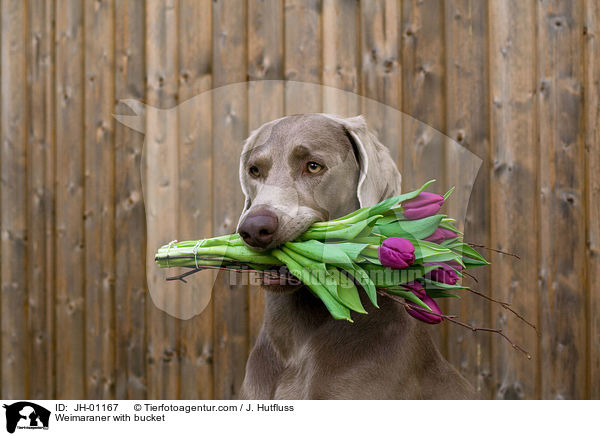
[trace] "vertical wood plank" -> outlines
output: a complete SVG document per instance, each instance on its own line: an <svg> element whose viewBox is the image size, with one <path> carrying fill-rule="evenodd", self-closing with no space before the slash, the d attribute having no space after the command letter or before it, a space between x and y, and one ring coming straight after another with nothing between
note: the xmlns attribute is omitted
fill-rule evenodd
<svg viewBox="0 0 600 436"><path fill-rule="evenodd" d="M491 248L518 254L522 260L516 261L505 258L492 258L491 276L492 294L496 299L513 303L513 308L532 321L537 319L537 235L530 229L535 229L538 224L536 190L536 124L533 115L536 110L535 60L536 56L535 7L534 3L514 1L494 1L489 4L490 65L491 149L492 167L490 171L491 203ZM540 363L536 351L536 338L534 333L500 309L493 307L492 314L494 325L503 329L514 340L531 351L535 360L529 361L499 338L492 338L493 366L492 380L496 398L532 398L536 396L536 363Z"/></svg>
<svg viewBox="0 0 600 436"><path fill-rule="evenodd" d="M358 30L359 6L358 1L354 0L347 1L341 0L323 0L323 49L323 70L322 74L323 82L327 87L323 89L323 112L346 116L354 116L359 114L360 104L358 93L359 89L359 34ZM328 87L336 88L354 93L355 94L342 93Z"/></svg>
<svg viewBox="0 0 600 436"><path fill-rule="evenodd" d="M402 80L403 110L409 115L424 123L442 132L446 131L445 105L445 55L444 32L445 23L444 4L442 0L427 0L418 2L402 2ZM423 148L428 144L422 143L428 139L422 136L421 129L414 123L410 123L411 131L407 131L405 136L410 144L417 144L417 149L404 158L405 168L415 169L424 163L428 165L438 165L442 170L443 162L430 162L427 156L423 156ZM407 187L418 186L418 176L411 176L407 170ZM440 171L440 181L444 171Z"/></svg>
<svg viewBox="0 0 600 436"><path fill-rule="evenodd" d="M443 132L446 131L445 109L446 105L445 87L444 14L444 5L442 0L427 0L419 2L402 2L402 111L414 118L404 117L402 125L403 145L402 160L403 190L409 191L421 185L428 180L425 171L438 175L435 190L442 191L445 178L444 144L435 140L442 136L435 137L427 125ZM429 329L436 344L444 356L448 356L446 338L447 322ZM442 309L446 306L442 301Z"/></svg>
<svg viewBox="0 0 600 436"><path fill-rule="evenodd" d="M114 104L114 0L101 0L85 8L86 33L84 51L85 61L85 196L85 254L86 366L86 399L109 399L115 396L115 366L114 343L115 337L114 314L115 246L115 214L114 203L115 185L114 120L112 116Z"/></svg>
<svg viewBox="0 0 600 436"><path fill-rule="evenodd" d="M178 137L177 115L168 115L164 111L149 109L146 122L146 191L146 204L149 216L148 227L152 229L148 234L148 246L153 250L172 239L177 234L178 220ZM179 321L157 307L177 306L177 297L168 293L169 289L164 281L164 276L155 266L153 256L147 254L147 268L149 285L154 287L158 301L156 306L151 298L147 298L148 352L148 397L152 399L175 399L179 397L180 388L179 345ZM164 108L174 107L178 101L178 58L177 41L178 19L178 2L174 0L166 1L151 0L146 3L146 45L147 97L149 106ZM170 220L165 219L158 214L161 209L170 211Z"/></svg>
<svg viewBox="0 0 600 436"><path fill-rule="evenodd" d="M54 218L54 151L53 147L54 109L53 43L54 39L54 2L34 0L28 6L28 45L27 49L29 86L28 147L28 214L27 218L28 240L27 264L28 290L28 311L27 316L29 333L31 338L29 353L37 358L29 360L29 390L27 397L33 399L54 398L53 385L53 339L52 334L54 298L53 285L54 281L53 266L54 251L53 246Z"/></svg>
<svg viewBox="0 0 600 436"><path fill-rule="evenodd" d="M264 123L284 116L284 86L282 82L256 82L263 80L283 80L283 42L284 38L283 19L283 0L249 0L248 7L248 55L249 99L248 122L250 131L259 127ZM249 347L252 348L259 333L262 324L264 308L264 293L260 286L250 284L249 289Z"/></svg>
<svg viewBox="0 0 600 436"><path fill-rule="evenodd" d="M196 103L197 99L191 104L180 107L179 116L179 171L179 239L190 240L212 236L212 187L206 182L212 180L212 119L210 99L202 97L201 103ZM212 303L194 300L211 298L212 280L208 279L190 281L186 286L181 303L196 307L208 304L201 314L181 323L181 399L213 399L213 324ZM179 9L180 18L179 41L179 98L182 102L194 97L200 93L210 90L212 82L211 56L212 52L212 14L210 1L182 0Z"/></svg>
<svg viewBox="0 0 600 436"><path fill-rule="evenodd" d="M400 169L402 169L402 145L398 140L400 136L401 122L398 118L399 114L394 118L390 120L390 112L383 109L379 103L392 107L398 110L402 109L402 81L401 52L401 10L400 3L395 0L364 0L360 2L361 70L361 92L365 97L375 100L377 104L369 100L363 100L363 111L372 115L368 121L370 128L374 130L382 143L387 146Z"/></svg>
<svg viewBox="0 0 600 436"><path fill-rule="evenodd" d="M586 177L585 181L586 191L586 230L587 278L586 287L588 295L587 302L588 368L586 382L588 387L587 398L600 399L600 262L600 106L600 3L590 0L585 0L584 7L584 64L585 76L584 84L585 160Z"/></svg>
<svg viewBox="0 0 600 436"><path fill-rule="evenodd" d="M285 0L284 22L285 42L285 80L320 83L322 74L322 0ZM286 115L304 113L307 108L311 108L311 112L322 112L321 89L312 89L308 91L304 88L287 84L285 92L285 109Z"/></svg>
<svg viewBox="0 0 600 436"><path fill-rule="evenodd" d="M2 381L1 393L3 398L12 399L26 397L28 390L28 355L29 345L27 311L27 279L26 275L27 199L27 99L25 78L27 73L26 60L26 6L23 2L5 0L1 2L2 28L1 54L2 58L1 73L1 141L0 156L1 170L0 191L1 207L0 205L1 250L0 273L2 294L1 319Z"/></svg>
<svg viewBox="0 0 600 436"><path fill-rule="evenodd" d="M447 98L446 103L447 135L484 160L470 197L470 204L465 221L465 240L489 247L489 154L488 125L489 113L487 41L487 3L474 0L449 0L445 2L446 26ZM448 330L448 358L473 385L483 398L491 398L492 392L490 383L491 363L491 334L474 334L459 326L449 325ZM465 292L462 301L449 301L447 306L450 313L459 313L465 322L482 327L491 325L489 301ZM464 278L465 284L486 294L490 293L489 268L478 268L471 273L476 279ZM460 163L454 167L446 166L447 171L461 172ZM493 261L506 262L506 258L494 257ZM489 252L484 252L485 257L489 257Z"/></svg>
<svg viewBox="0 0 600 436"><path fill-rule="evenodd" d="M218 235L234 232L239 215L243 207L243 202L238 177L239 156L243 140L247 135L247 93L243 86L223 90L212 102L213 124L213 195L213 234ZM215 359L214 372L214 393L216 399L230 399L236 396L243 379L248 351L248 286L241 284L229 284L235 277L228 274L219 273L213 290L214 308ZM213 3L213 88L227 84L245 81L247 77L247 1L226 2L219 0Z"/></svg>
<svg viewBox="0 0 600 436"><path fill-rule="evenodd" d="M544 398L579 399L585 396L586 346L586 296L584 284L585 256L584 178L583 115L583 86L582 63L583 37L583 3L579 1L569 2L543 1L538 4L538 30L539 142L540 217L542 217L539 237L540 255L541 325L543 333L541 344L541 356L547 364L541 365L542 394ZM559 253L569 253L569 259L564 259Z"/></svg>
<svg viewBox="0 0 600 436"><path fill-rule="evenodd" d="M145 322L147 293L145 260L146 256L146 225L141 180L141 166L143 135L119 123L115 124L115 257L116 261L115 280L116 364L117 369L115 395L116 399L143 399L147 397ZM117 0L115 19L115 92L116 100L128 98L142 100L145 96L145 9L143 0Z"/></svg>
<svg viewBox="0 0 600 436"><path fill-rule="evenodd" d="M56 8L56 170L55 176L56 192L56 327L61 333L60 341L55 336L56 388L56 398L80 399L85 397L85 343L84 290L85 286L84 271L84 229L83 225L84 199L83 187L84 153L82 144L84 139L83 122L84 105L83 100L83 4L69 1L57 1Z"/></svg>

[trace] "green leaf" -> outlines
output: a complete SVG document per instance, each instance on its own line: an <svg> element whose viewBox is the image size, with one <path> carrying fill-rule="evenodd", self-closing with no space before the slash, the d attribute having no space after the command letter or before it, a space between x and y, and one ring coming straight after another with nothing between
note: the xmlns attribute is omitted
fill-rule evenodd
<svg viewBox="0 0 600 436"><path fill-rule="evenodd" d="M352 261L356 261L361 254L364 249L370 244L366 243L360 243L351 242L347 243L340 243L330 244L335 246L346 254Z"/></svg>
<svg viewBox="0 0 600 436"><path fill-rule="evenodd" d="M426 290L427 295L432 298L460 298L458 295L452 294L442 290Z"/></svg>
<svg viewBox="0 0 600 436"><path fill-rule="evenodd" d="M391 197L369 208L369 216L371 217L375 215L379 215L386 212L395 205L402 201L402 195L399 196Z"/></svg>
<svg viewBox="0 0 600 436"><path fill-rule="evenodd" d="M338 275L332 273L331 267L320 261L316 261L297 253L285 246L280 249L305 268L311 271L312 273L313 280L318 281L329 293L336 301L345 306L354 310L356 306L352 301L353 307L349 306L339 293L340 289L338 279ZM310 287L312 282L304 283ZM348 292L342 286L342 291Z"/></svg>
<svg viewBox="0 0 600 436"><path fill-rule="evenodd" d="M450 246L449 247L450 249L462 257L471 259L477 263L485 265L489 265L489 262L481 255L477 251L467 244L461 241L458 241Z"/></svg>
<svg viewBox="0 0 600 436"><path fill-rule="evenodd" d="M376 308L379 308L377 301L377 296L376 289L375 285L367 273L359 265L353 265L349 267L341 267L356 280L361 286L365 291L371 302Z"/></svg>
<svg viewBox="0 0 600 436"><path fill-rule="evenodd" d="M317 261L326 263L349 264L352 262L349 256L342 250L341 250L337 244L325 244L319 241L313 240L307 240L309 241L297 242L288 242L284 244L284 246L298 253Z"/></svg>
<svg viewBox="0 0 600 436"><path fill-rule="evenodd" d="M463 235L463 233L457 228L452 224L455 220L446 217L442 219L442 221L439 226L440 227L450 230L458 234L459 235Z"/></svg>
<svg viewBox="0 0 600 436"><path fill-rule="evenodd" d="M383 216L376 221L376 226L383 226L403 219L402 215L397 216L393 214L389 215L387 215Z"/></svg>
<svg viewBox="0 0 600 436"><path fill-rule="evenodd" d="M288 255L279 249L274 249L272 252L273 256L281 260L287 266L291 273L305 283L313 292L317 297L321 299L332 316L336 319L344 319L351 322L350 310L345 306L337 301L320 281L314 279L310 271L302 265L298 263Z"/></svg>
<svg viewBox="0 0 600 436"><path fill-rule="evenodd" d="M374 258L369 256L362 256L362 255L357 258L357 263L362 263L360 264L367 263L381 266L381 263L378 258Z"/></svg>
<svg viewBox="0 0 600 436"><path fill-rule="evenodd" d="M361 255L367 257L375 258L378 259L378 247L373 245L369 245L364 249L362 250Z"/></svg>
<svg viewBox="0 0 600 436"><path fill-rule="evenodd" d="M325 228L313 229L312 227L306 232L298 238L300 241L304 241L313 239L320 240L332 240L336 239L348 241L351 240L361 233L364 229L371 225L379 217L377 215L343 228Z"/></svg>
<svg viewBox="0 0 600 436"><path fill-rule="evenodd" d="M455 186L452 186L443 196L444 200L446 201L450 195L454 192L455 188Z"/></svg>
<svg viewBox="0 0 600 436"><path fill-rule="evenodd" d="M467 286L457 285L452 285L435 281L428 279L424 278L422 281L423 285L427 291L432 290L460 290L467 289Z"/></svg>
<svg viewBox="0 0 600 436"><path fill-rule="evenodd" d="M417 220L396 221L381 226L377 224L373 229L373 233L380 233L390 237L400 237L418 239L423 239L431 235L439 225L443 216L439 214Z"/></svg>
<svg viewBox="0 0 600 436"><path fill-rule="evenodd" d="M489 265L489 262L485 261L478 261L471 259L467 258L463 258L464 266L465 264L465 269L471 269L476 267L485 266Z"/></svg>
<svg viewBox="0 0 600 436"><path fill-rule="evenodd" d="M445 262L453 260L462 265L462 258L449 248L430 242L421 240L409 239L415 248L415 258L417 263L434 262Z"/></svg>
<svg viewBox="0 0 600 436"><path fill-rule="evenodd" d="M406 299L426 309L431 312L433 312L430 307L423 302L420 298L410 291L405 290L401 288L390 288L385 290L386 292Z"/></svg>
<svg viewBox="0 0 600 436"><path fill-rule="evenodd" d="M365 237L360 236L353 239L351 243L362 244L373 245L377 246L381 245L383 239L385 239L380 236L373 235Z"/></svg>
<svg viewBox="0 0 600 436"><path fill-rule="evenodd" d="M455 237L457 238L453 238L442 241L440 245L446 248L450 248L452 245L458 241L460 241L460 237Z"/></svg>
<svg viewBox="0 0 600 436"><path fill-rule="evenodd" d="M346 306L356 312L365 314L367 313L361 302L358 290L352 280L343 274L336 267L327 267L329 274L333 276L337 283L337 294L341 302Z"/></svg>

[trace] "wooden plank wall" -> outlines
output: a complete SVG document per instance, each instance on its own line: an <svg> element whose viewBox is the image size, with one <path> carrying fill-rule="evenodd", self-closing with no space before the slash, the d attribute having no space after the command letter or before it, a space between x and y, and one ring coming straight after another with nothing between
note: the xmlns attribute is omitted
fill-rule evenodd
<svg viewBox="0 0 600 436"><path fill-rule="evenodd" d="M501 327L533 353L529 361L496 337L444 325L430 329L443 354L476 386L484 398L600 398L600 42L600 8L595 0L489 0L235 0L101 0L91 3L72 0L1 0L0 9L1 35L0 176L0 397L5 398L234 398L243 378L246 357L260 329L264 301L260 289L246 285L230 286L227 276L217 276L212 302L202 314L186 321L173 318L154 307L146 286L160 277L146 273L146 247L167 237L189 238L233 231L243 202L231 156L242 146L232 141L269 120L298 111L300 101L318 110L348 114L361 112L360 99L327 89L301 95L297 87L259 83L263 78L316 82L362 95L399 109L447 135L483 159L464 224L467 240L520 255L521 260L486 252L493 265L476 273L472 286L510 303L539 326L540 338L501 308L472 296L443 307L470 323ZM115 122L112 113L130 114L118 100L133 99L167 109L210 89L247 80L248 95L232 106L223 99L209 100L194 113L182 113L166 120L146 119L147 158L163 164L166 178L143 202L141 176L143 135ZM441 180L455 170L448 161L427 158L427 134L413 123L390 126L390 120L375 117L372 124L399 164L407 190L421 181L423 165L434 166ZM160 234L146 235L146 210L167 204L175 211L175 220L158 225ZM164 157L158 145L169 134L179 153ZM400 128L403 143L387 143L386 138L397 137ZM189 305L189 294L173 304ZM202 188L191 189L200 176Z"/></svg>

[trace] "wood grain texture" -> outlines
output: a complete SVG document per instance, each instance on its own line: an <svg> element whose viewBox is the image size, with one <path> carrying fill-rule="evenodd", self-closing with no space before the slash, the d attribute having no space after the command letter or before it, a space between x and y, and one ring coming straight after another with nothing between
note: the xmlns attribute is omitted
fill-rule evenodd
<svg viewBox="0 0 600 436"><path fill-rule="evenodd" d="M56 137L56 242L55 265L56 271L56 325L61 334L61 338L55 337L56 387L56 398L80 399L85 397L85 293L84 224L84 83L83 58L84 52L83 5L77 2L57 1L56 8Z"/></svg>
<svg viewBox="0 0 600 436"><path fill-rule="evenodd" d="M600 399L600 126L600 6L597 2L586 0L584 6L584 103L584 138L585 154L586 218L587 294L587 342L588 353L586 357L588 364L586 383L588 389L587 398L592 399Z"/></svg>
<svg viewBox="0 0 600 436"><path fill-rule="evenodd" d="M360 114L360 101L358 96L360 75L360 65L359 61L360 45L358 28L359 24L359 3L355 1L333 0L323 0L323 66L322 81L326 86L323 90L323 111L342 116L354 116ZM337 89L351 92L340 93Z"/></svg>
<svg viewBox="0 0 600 436"><path fill-rule="evenodd" d="M401 10L400 3L394 0L363 0L360 4L360 29L361 43L360 52L361 74L361 94L369 99L363 101L363 112L375 115L368 120L370 128L374 131L381 142L388 147L399 168L402 168L402 143L397 139L401 137L402 122L400 113L391 119L389 113L381 107L381 103L399 110L402 108L402 73L401 52Z"/></svg>
<svg viewBox="0 0 600 436"><path fill-rule="evenodd" d="M284 65L285 80L317 83L321 83L322 71L322 0L285 0L284 21L285 58ZM312 89L308 92L304 92L295 86L286 86L285 97L285 115L304 113L307 108L311 108L311 112L322 112L322 94L320 89Z"/></svg>
<svg viewBox="0 0 600 436"><path fill-rule="evenodd" d="M1 90L2 96L0 120L0 166L1 170L0 191L0 225L1 229L0 246L2 253L0 260L0 278L2 297L1 306L0 347L3 357L1 367L2 381L1 397L9 399L24 398L28 393L28 373L25 364L29 358L29 343L27 311L27 248L26 244L27 232L27 149L28 135L26 127L27 123L27 89L19 85L27 70L26 47L26 8L22 2L5 0L0 3L3 34L1 44Z"/></svg>
<svg viewBox="0 0 600 436"><path fill-rule="evenodd" d="M283 82L278 82L284 78L283 67L283 51L284 31L283 24L284 0L255 1L251 0L248 4L248 77L250 81L248 85L248 127L250 131L259 127L264 123L284 116L284 87ZM257 281L257 276L251 276L249 290L249 348L253 346L259 333L262 324L264 308L264 293ZM260 82L263 80L273 80L269 82Z"/></svg>
<svg viewBox="0 0 600 436"><path fill-rule="evenodd" d="M537 161L536 128L536 102L535 63L536 55L535 32L535 8L533 3L496 1L490 3L489 15L490 25L490 51L491 163L490 175L491 203L491 236L490 243L492 248L518 254L522 260L492 257L494 262L491 271L492 297L511 303L515 309L532 321L537 320L538 277L537 272L537 234L530 229L537 229L539 215L536 209L538 200L536 184ZM492 338L492 380L495 397L508 399L531 398L538 396L536 375L541 359L536 348L536 335L500 308L492 307L492 318L494 327L505 329L508 336L533 353L533 360L529 361L499 338Z"/></svg>
<svg viewBox="0 0 600 436"><path fill-rule="evenodd" d="M234 232L243 205L243 201L238 178L238 161L243 139L248 135L247 106L247 92L245 83L236 87L224 89L214 96L212 104L213 124L213 235L219 235ZM219 273L213 290L214 308L214 351L215 355L214 378L214 393L216 398L230 399L235 397L243 380L248 352L248 284L238 284L239 276ZM247 76L247 5L245 1L226 2L221 0L213 3L213 87L217 88L226 84L245 81Z"/></svg>
<svg viewBox="0 0 600 436"><path fill-rule="evenodd" d="M148 228L147 239L149 247L158 247L176 238L178 226L179 205L178 184L178 124L176 111L148 109L146 114L145 195ZM178 399L180 394L179 320L160 309L175 311L178 305L178 284L166 284L163 273L155 267L153 252L147 252L147 277L153 298L147 298L146 321L148 326L147 339L147 357L148 399ZM173 0L165 2L155 0L146 2L146 61L147 83L146 94L149 106L164 109L173 108L178 102L178 9L179 3Z"/></svg>
<svg viewBox="0 0 600 436"><path fill-rule="evenodd" d="M145 320L147 292L145 268L146 246L146 224L141 181L141 166L143 135L119 123L115 124L115 293L115 353L116 377L115 398L145 399L148 388L146 374L146 325ZM138 18L145 16L144 0L117 0L115 7L119 12L115 16L115 99L143 99L145 94L144 22Z"/></svg>
<svg viewBox="0 0 600 436"><path fill-rule="evenodd" d="M470 197L470 205L464 224L465 240L489 247L490 200L489 195L489 143L488 139L489 97L487 44L488 12L485 2L466 0L450 0L445 2L447 95L446 105L447 135L483 160L477 179ZM492 398L490 334L473 333L451 324L448 328L448 358L476 388L483 398ZM464 292L460 301L450 300L447 305L449 312L460 314L462 319L469 324L480 326L491 326L490 305L486 300ZM490 294L489 268L480 268L471 272L475 279L465 278L465 284L486 294ZM459 173L465 170L459 161L454 163L452 156L446 155L446 171L454 173L454 180L460 179ZM451 215L455 217L456 204L450 197L449 206ZM507 260L500 257L493 257L494 261L503 262ZM458 192L465 191L466 187L457 186ZM490 252L481 252L486 257L490 257Z"/></svg>
<svg viewBox="0 0 600 436"><path fill-rule="evenodd" d="M54 120L54 79L53 70L54 48L54 2L34 1L28 7L27 63L30 80L30 89L28 93L29 108L28 121L28 148L27 161L28 191L27 230L29 242L27 246L28 310L27 315L28 327L31 339L29 343L29 354L37 357L30 360L28 397L33 399L54 398L53 384L53 326L54 285L53 263L54 249L53 239L54 227L54 144L53 140Z"/></svg>
<svg viewBox="0 0 600 436"><path fill-rule="evenodd" d="M584 206L583 87L582 61L583 57L583 2L542 1L538 5L537 13L538 31L538 78L539 100L539 186L541 223L539 240L540 254L540 326L543 332L540 357L546 362L541 368L542 396L546 398L583 398L585 394L586 350L585 306L586 302L585 282L585 225ZM559 253L571 253L566 260Z"/></svg>
<svg viewBox="0 0 600 436"><path fill-rule="evenodd" d="M178 236L180 240L192 240L212 234L212 186L203 181L212 179L212 119L210 99L203 97L194 99L198 94L210 90L212 82L211 54L212 50L211 26L212 20L211 1L183 0L179 7L179 90L179 100L183 102L189 99L189 104L180 105L179 118L179 223ZM196 307L206 306L202 313L181 323L181 356L181 399L213 399L213 308L210 302L212 287L211 273L200 279L191 281L183 287L181 304Z"/></svg>
<svg viewBox="0 0 600 436"><path fill-rule="evenodd" d="M115 183L114 121L112 114L114 103L114 2L110 0L96 1L92 7L85 7L84 18L86 35L84 48L85 88L84 126L85 144L85 208L84 212L85 228L85 279L86 387L86 396L105 399L114 398L115 380L115 359L113 348L115 331L114 317L115 243L115 211L114 207Z"/></svg>

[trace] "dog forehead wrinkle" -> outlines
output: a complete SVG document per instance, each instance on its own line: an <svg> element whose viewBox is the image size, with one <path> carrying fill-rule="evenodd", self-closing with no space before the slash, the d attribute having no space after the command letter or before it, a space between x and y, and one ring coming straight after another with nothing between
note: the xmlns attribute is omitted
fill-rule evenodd
<svg viewBox="0 0 600 436"><path fill-rule="evenodd" d="M265 151L254 154L248 158L247 163L248 166L257 166L261 169L265 169L268 170L272 167L273 163L273 159L270 153Z"/></svg>
<svg viewBox="0 0 600 436"><path fill-rule="evenodd" d="M304 157L310 154L310 152L309 148L304 145L298 145L294 146L291 152L291 155L299 157Z"/></svg>
<svg viewBox="0 0 600 436"><path fill-rule="evenodd" d="M342 125L320 114L310 114L306 115L297 115L284 118L278 121L274 126L272 139L276 139L279 141L284 141L293 145L301 144L307 146L313 145L334 144L342 147L350 145Z"/></svg>

